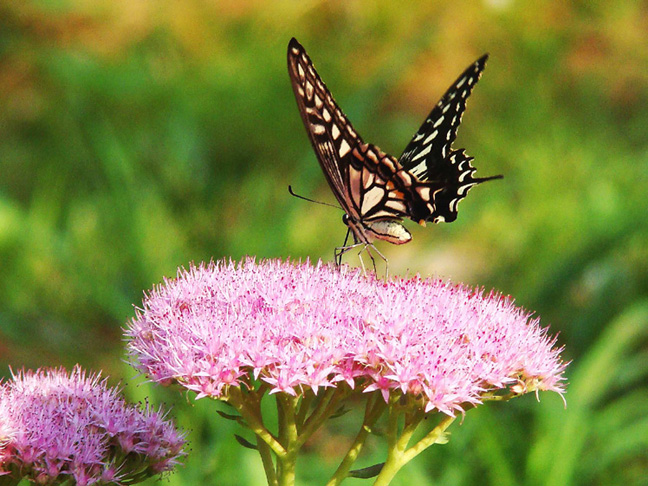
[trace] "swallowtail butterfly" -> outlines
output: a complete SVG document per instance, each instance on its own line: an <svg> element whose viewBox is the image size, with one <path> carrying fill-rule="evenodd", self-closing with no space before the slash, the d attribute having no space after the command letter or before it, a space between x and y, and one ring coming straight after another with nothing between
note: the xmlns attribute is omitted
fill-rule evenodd
<svg viewBox="0 0 648 486"><path fill-rule="evenodd" d="M470 162L474 159L466 155L463 149L452 149L468 97L480 77L488 56L484 55L468 67L446 92L409 143L398 160L382 151L375 145L365 143L340 109L314 67L303 46L293 37L288 46L288 71L301 116L323 172L334 194L345 213L343 220L348 227L347 237L343 247L336 248L335 259L338 265L344 252L361 245L372 257L369 247L373 248L386 262L387 260L372 244L377 238L395 244L405 244L413 238L401 220L407 217L424 226L426 222L453 222L457 215L457 206L472 186L501 176L474 178L475 169ZM346 247L349 231L354 236L354 244Z"/></svg>

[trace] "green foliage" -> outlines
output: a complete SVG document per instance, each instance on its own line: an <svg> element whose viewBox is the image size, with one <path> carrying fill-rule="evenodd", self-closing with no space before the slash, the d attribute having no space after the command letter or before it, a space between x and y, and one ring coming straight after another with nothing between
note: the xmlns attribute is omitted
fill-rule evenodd
<svg viewBox="0 0 648 486"><path fill-rule="evenodd" d="M539 405L530 397L471 410L462 425L453 425L450 443L431 448L406 467L393 484L644 485L648 429L648 302L648 219L645 212L648 187L648 67L646 15L639 3L489 2L437 4L380 1L252 4L233 2L39 2L31 0L0 5L0 365L0 369L81 363L86 368L101 369L115 379L133 374L123 360L121 327L141 300L142 292L190 261L243 256L329 259L345 233L338 212L289 197L288 183L305 196L332 201L301 124L285 69L285 48L294 35L308 48L326 82L363 137L397 156L445 88L466 65L488 50L492 57L469 103L457 146L466 146L481 176L504 173L505 179L477 187L461 205L457 223L413 230L414 242L402 247L381 246L393 273L434 274L503 291L538 313L563 344L570 365L566 411L558 397L543 395ZM168 390L127 386L130 398L174 403L173 416L190 431L191 450L185 467L168 479L170 484L263 484L263 470L255 454L235 442L240 426L215 414L213 402L182 399ZM342 415L313 442L308 462L297 466L308 484L319 484L335 465L327 463L327 450L347 441ZM382 462L381 449L368 445L360 468Z"/></svg>

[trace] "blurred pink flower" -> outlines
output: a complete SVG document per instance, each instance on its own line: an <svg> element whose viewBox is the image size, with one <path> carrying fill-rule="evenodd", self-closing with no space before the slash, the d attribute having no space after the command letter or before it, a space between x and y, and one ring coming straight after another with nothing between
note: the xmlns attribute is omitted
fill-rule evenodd
<svg viewBox="0 0 648 486"><path fill-rule="evenodd" d="M563 393L564 367L554 341L527 312L515 306L511 299L434 279L411 278L383 281L349 269L319 264L246 260L238 264L220 261L180 270L177 277L153 289L126 330L129 351L135 366L152 380L164 384L178 383L202 397L225 398L229 387L252 387L256 378L268 384L271 392L284 392L295 396L306 389L319 390L345 382L366 392L379 390L386 400L394 390L418 398L426 412L436 409L452 416L467 405L480 403L486 393L506 388L517 393L540 390Z"/></svg>
<svg viewBox="0 0 648 486"><path fill-rule="evenodd" d="M43 369L18 373L10 380L0 385L0 471L18 478L23 477L40 484L60 484L72 477L76 485L87 485L103 481L138 482L151 475L172 469L183 454L184 438L162 414L147 407L143 410L126 403L115 388L108 388L105 381L95 374L87 375L78 365L69 373L62 369ZM9 431L3 441L3 430Z"/></svg>

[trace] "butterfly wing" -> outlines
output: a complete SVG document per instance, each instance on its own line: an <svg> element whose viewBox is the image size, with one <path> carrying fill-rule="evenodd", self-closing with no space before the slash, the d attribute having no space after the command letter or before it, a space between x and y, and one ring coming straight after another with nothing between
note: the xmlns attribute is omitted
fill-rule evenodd
<svg viewBox="0 0 648 486"><path fill-rule="evenodd" d="M399 160L402 167L417 178L422 184L415 192L420 198L411 203L412 208L410 217L416 221L450 222L456 219L458 202L463 199L471 187L487 180L502 177L474 178L475 169L470 163L473 158L466 155L463 150L452 150L451 146L455 139L466 105L466 101L479 79L487 61L488 55L484 55L467 68L449 88L431 112L405 149Z"/></svg>
<svg viewBox="0 0 648 486"><path fill-rule="evenodd" d="M345 212L356 221L363 222L380 219L399 219L407 214L407 207L402 194L392 181L400 168L398 162L392 157L384 153L376 146L364 143L335 101L324 83L319 76L304 48L293 38L288 45L288 69L293 89L304 125L323 171L334 194ZM359 234L355 236L362 240Z"/></svg>
<svg viewBox="0 0 648 486"><path fill-rule="evenodd" d="M445 164L451 146L455 139L466 105L466 101L480 77L488 58L487 54L480 58L465 70L450 87L430 113L424 122L405 149L399 160L402 166L421 180L426 180L435 174L435 169Z"/></svg>

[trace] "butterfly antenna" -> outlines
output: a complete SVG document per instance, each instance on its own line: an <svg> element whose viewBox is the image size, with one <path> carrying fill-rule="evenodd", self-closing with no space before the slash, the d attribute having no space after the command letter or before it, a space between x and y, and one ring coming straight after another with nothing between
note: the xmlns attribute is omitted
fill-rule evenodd
<svg viewBox="0 0 648 486"><path fill-rule="evenodd" d="M292 189L291 185L289 185L288 188L290 194L295 197L306 201L318 204L336 208L337 209L341 209L340 207L335 205L324 202L314 200L300 195L295 193Z"/></svg>

